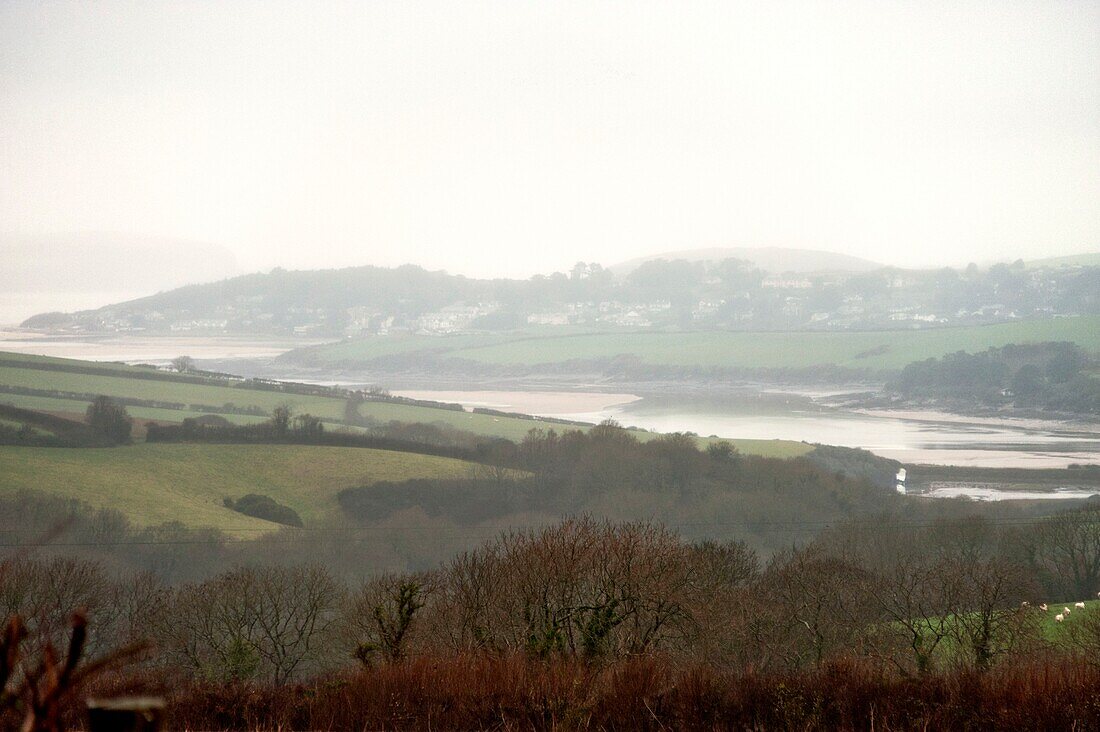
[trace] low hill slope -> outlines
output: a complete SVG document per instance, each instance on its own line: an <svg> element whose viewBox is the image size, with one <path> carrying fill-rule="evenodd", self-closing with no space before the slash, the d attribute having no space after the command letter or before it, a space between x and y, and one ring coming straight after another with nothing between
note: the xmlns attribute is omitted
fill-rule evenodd
<svg viewBox="0 0 1100 732"><path fill-rule="evenodd" d="M560 366L561 370L593 368L593 362L628 357L648 365L708 369L801 369L818 366L834 366L878 372L899 370L910 363L958 351L974 352L1005 345L1051 341L1069 341L1092 353L1100 352L1100 316L1083 316L1074 318L1037 319L982 326L874 331L806 332L733 332L725 331L596 333L553 336L506 337L497 335L441 337L366 337L328 345L294 350L280 357L283 362L320 366L406 368L433 361L454 359L496 367Z"/></svg>
<svg viewBox="0 0 1100 732"><path fill-rule="evenodd" d="M448 478L468 475L469 463L446 458L383 450L284 445L140 444L121 448L43 448L0 446L0 493L31 489L78 499L96 507L119 510L139 526L178 521L193 527L208 526L244 536L278 528L275 524L239 514L222 505L225 497L237 499L251 492L266 495L298 512L307 526L337 509L336 494L348 487L415 478Z"/></svg>

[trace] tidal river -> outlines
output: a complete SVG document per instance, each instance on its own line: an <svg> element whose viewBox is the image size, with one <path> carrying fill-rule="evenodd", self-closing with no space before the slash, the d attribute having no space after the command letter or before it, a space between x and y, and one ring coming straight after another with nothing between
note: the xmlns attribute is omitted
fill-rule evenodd
<svg viewBox="0 0 1100 732"><path fill-rule="evenodd" d="M623 424L660 432L683 431L728 438L781 439L856 447L909 464L915 463L984 467L1061 468L1076 463L1100 463L1100 425L1069 428L1056 423L1027 420L980 420L933 413L862 413L824 408L808 399L784 400L781 396L765 401L646 399L623 393L497 391L412 391L396 392L409 397L460 403L468 407L482 407L592 422L612 418Z"/></svg>
<svg viewBox="0 0 1100 732"><path fill-rule="evenodd" d="M821 398L829 394L761 394L737 398L684 397L673 395L641 398L631 393L594 391L437 391L410 390L394 392L407 396L517 412L591 422L612 418L625 425L663 432L683 431L728 438L781 439L856 447L909 464L932 464L985 467L1062 468L1071 464L1100 463L1100 424L1069 426L1061 423L1023 420L979 420L943 414L904 412L861 413L824 407ZM189 355L201 360L216 359L220 368L239 373L233 362L238 359L268 359L308 340L189 336L169 337L99 337L47 338L24 332L0 332L0 349L89 360L164 363L178 355ZM280 379L279 374L268 371L264 375ZM341 379L325 383L346 383Z"/></svg>

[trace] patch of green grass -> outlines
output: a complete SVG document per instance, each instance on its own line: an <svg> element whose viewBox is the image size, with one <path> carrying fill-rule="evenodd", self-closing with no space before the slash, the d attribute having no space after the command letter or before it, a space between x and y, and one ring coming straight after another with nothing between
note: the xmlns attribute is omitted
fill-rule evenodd
<svg viewBox="0 0 1100 732"><path fill-rule="evenodd" d="M296 412L307 412L318 416L336 419L343 416L344 399L301 395L223 386L128 378L124 376L105 376L0 366L0 384L38 389L44 389L180 403L220 406L230 403L245 407L258 407L267 412L282 404L288 404Z"/></svg>
<svg viewBox="0 0 1100 732"><path fill-rule="evenodd" d="M558 363L573 359L603 359L632 354L648 364L686 367L797 368L828 365L877 370L898 370L909 363L961 350L974 352L1011 343L1050 341L1072 341L1093 352L1100 351L1100 316L1084 316L1073 318L1037 319L983 326L856 332L738 332L716 331L684 332L617 332L558 335L483 335L440 337L414 336L368 337L292 352L285 357L292 361L300 357L317 363L354 363L397 354L431 353L497 365L530 365Z"/></svg>
<svg viewBox="0 0 1100 732"><path fill-rule="evenodd" d="M86 401L34 396L0 393L0 403L7 404L26 409L70 415L74 418L81 418L89 405ZM127 412L133 417L164 422L179 422L186 418L200 416L206 412L198 411L166 409L136 406L127 406ZM266 421L266 417L251 415L222 414L226 419L236 424L250 424Z"/></svg>
<svg viewBox="0 0 1100 732"><path fill-rule="evenodd" d="M401 452L357 448L281 445L140 444L116 448L44 448L0 446L0 491L37 490L82 500L94 506L119 510L140 526L176 520L191 526L211 526L233 534L254 536L256 530L278 528L269 522L247 517L222 506L226 495L235 499L249 493L261 493L295 509L307 525L337 511L336 494L344 488L392 480L458 477L468 474L469 464L459 460Z"/></svg>
<svg viewBox="0 0 1100 732"><path fill-rule="evenodd" d="M1045 640L1056 643L1066 638L1074 622L1081 622L1082 616L1100 611L1100 600L1093 599L1084 601L1086 607L1082 609L1074 608L1075 601L1071 601L1059 603L1048 603L1048 611L1042 611L1036 605L1035 610L1041 613L1041 631ZM1055 620L1056 615L1063 612L1066 607L1070 607L1071 613L1060 623Z"/></svg>
<svg viewBox="0 0 1100 732"><path fill-rule="evenodd" d="M139 374L158 373L159 369L152 368L145 366L135 366L118 362L102 361L93 361L25 353L0 351L0 360L7 364L19 363L38 364L50 364L67 365L76 368L82 368L93 367L97 369L108 370L124 374Z"/></svg>

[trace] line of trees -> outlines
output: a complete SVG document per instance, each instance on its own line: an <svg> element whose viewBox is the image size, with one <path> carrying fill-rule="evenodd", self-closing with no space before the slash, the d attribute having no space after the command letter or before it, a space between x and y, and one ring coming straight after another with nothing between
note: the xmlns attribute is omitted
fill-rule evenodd
<svg viewBox="0 0 1100 732"><path fill-rule="evenodd" d="M887 386L887 391L908 399L945 400L968 406L996 407L1006 405L1082 414L1100 414L1100 381L1090 373L1098 367L1080 347L1068 342L1049 342L1035 344L1009 345L973 354L959 352L910 364Z"/></svg>
<svg viewBox="0 0 1100 732"><path fill-rule="evenodd" d="M264 680L279 684L342 668L369 667L416 658L517 655L544 660L570 658L603 665L645 655L742 671L783 672L822 668L835 660L857 658L886 672L915 678L961 667L982 673L1023 659L1052 656L1093 659L1100 650L1100 609L1075 610L1055 637L1044 631L1040 603L1094 597L1100 585L1100 509L1091 508L1046 518L1029 531L980 519L944 520L920 527L892 517L850 523L827 532L809 545L778 552L764 562L743 542L687 541L656 523L569 519L541 529L507 532L426 572L379 574L351 583L319 565L251 563L173 585L150 571L115 572L101 560L55 554L4 561L0 586L0 614L24 617L38 647L62 634L73 608L86 608L92 650L102 651L149 635L158 649L146 659L147 667L215 681Z"/></svg>

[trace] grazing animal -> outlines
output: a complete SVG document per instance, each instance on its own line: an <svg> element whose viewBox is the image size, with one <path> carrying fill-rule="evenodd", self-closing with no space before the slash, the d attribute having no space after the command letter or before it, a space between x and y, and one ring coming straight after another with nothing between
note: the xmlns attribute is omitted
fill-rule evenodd
<svg viewBox="0 0 1100 732"><path fill-rule="evenodd" d="M1082 608L1082 610L1085 606L1084 602L1078 602L1074 603L1076 608Z"/></svg>
<svg viewBox="0 0 1100 732"><path fill-rule="evenodd" d="M1063 611L1065 614L1069 614L1071 613L1071 609L1067 606L1066 608L1065 606Z"/></svg>
<svg viewBox="0 0 1100 732"><path fill-rule="evenodd" d="M1047 611L1048 609L1047 603L1046 605L1045 603L1040 605L1040 609L1043 611Z"/></svg>
<svg viewBox="0 0 1100 732"><path fill-rule="evenodd" d="M1060 613L1060 614L1056 615L1055 617L1055 621L1060 623L1064 621L1064 615Z"/></svg>

